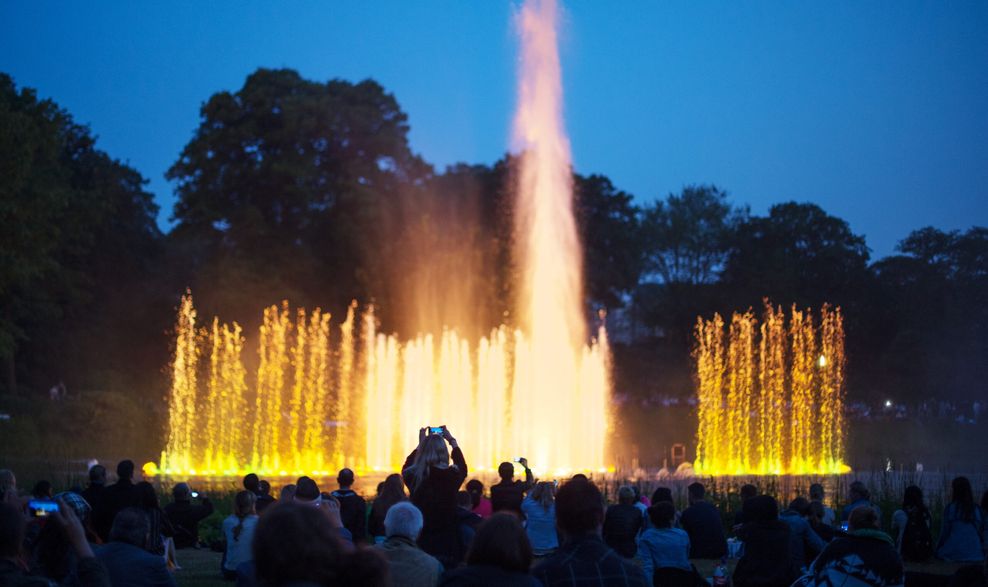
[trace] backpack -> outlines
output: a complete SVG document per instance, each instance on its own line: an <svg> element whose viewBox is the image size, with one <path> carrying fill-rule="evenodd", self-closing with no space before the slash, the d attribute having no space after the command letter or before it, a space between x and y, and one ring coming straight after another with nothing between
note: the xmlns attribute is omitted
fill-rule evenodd
<svg viewBox="0 0 988 587"><path fill-rule="evenodd" d="M923 508L911 507L907 513L907 522L902 534L901 547L901 554L905 560L920 562L927 560L932 557L934 550L931 528L930 514Z"/></svg>

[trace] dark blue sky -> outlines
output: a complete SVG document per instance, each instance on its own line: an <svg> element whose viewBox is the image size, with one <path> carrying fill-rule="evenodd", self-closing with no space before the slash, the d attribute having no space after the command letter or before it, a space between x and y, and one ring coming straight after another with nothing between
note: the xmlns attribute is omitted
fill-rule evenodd
<svg viewBox="0 0 988 587"><path fill-rule="evenodd" d="M603 173L644 203L692 183L715 183L760 214L783 200L811 201L850 222L853 231L865 234L876 256L885 256L911 230L928 224L949 230L988 224L988 1L670 2L607 2L572 0L565 7L562 55L568 123L577 171ZM456 161L491 163L506 151L514 102L515 44L511 19L517 4L500 0L356 2L64 2L7 0L0 3L0 69L62 105L100 136L99 146L144 173L162 209L161 222L166 227L174 199L163 176L197 126L199 105L216 91L239 89L246 75L259 66L295 68L312 80L374 78L395 94L410 118L412 147L440 169Z"/></svg>

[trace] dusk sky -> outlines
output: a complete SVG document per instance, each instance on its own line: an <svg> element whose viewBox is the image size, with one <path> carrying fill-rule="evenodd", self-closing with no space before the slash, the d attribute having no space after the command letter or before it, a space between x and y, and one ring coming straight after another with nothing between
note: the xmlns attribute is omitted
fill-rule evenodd
<svg viewBox="0 0 988 587"><path fill-rule="evenodd" d="M564 3L562 53L567 123L577 172L605 174L644 204L694 183L713 183L729 192L733 201L763 215L771 204L789 200L813 202L849 221L854 232L865 235L875 258L887 255L910 230L930 225L949 230L988 225L988 1L675 2L604 2L576 0ZM395 95L410 119L412 148L440 170L457 161L491 164L507 150L515 98L516 39L511 19L519 4L501 0L356 2L64 2L0 1L0 70L59 103L100 137L98 146L141 171L161 208L159 223L167 230L174 198L164 174L197 128L199 107L214 91L237 90L256 67L290 67L312 80L374 78Z"/></svg>

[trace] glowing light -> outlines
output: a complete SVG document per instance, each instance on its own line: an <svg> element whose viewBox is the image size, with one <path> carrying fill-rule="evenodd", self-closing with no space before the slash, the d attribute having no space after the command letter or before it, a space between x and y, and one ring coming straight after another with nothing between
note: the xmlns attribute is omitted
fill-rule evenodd
<svg viewBox="0 0 988 587"><path fill-rule="evenodd" d="M569 145L563 125L561 72L557 46L555 0L530 0L522 7L518 22L522 46L514 142L521 158L515 222L515 256L520 282L516 324L499 326L473 345L451 328L403 341L381 332L371 305L360 314L354 301L334 338L329 313L296 309L293 320L287 301L265 308L257 342L259 357L255 380L249 383L241 357L245 342L239 326L213 321L211 330L197 331L191 293L183 297L176 326L167 447L160 458L164 471L206 470L311 473L347 466L359 470L398 470L422 426L446 424L456 435L472 468L491 471L512 455L524 455L544 471L607 470L605 440L609 424L610 373L608 340L602 326L589 343L583 303L582 253L574 219ZM208 354L208 369L199 369L199 357ZM197 379L198 372L209 373L205 384Z"/></svg>
<svg viewBox="0 0 988 587"><path fill-rule="evenodd" d="M146 477L152 477L156 476L159 472L159 467L153 462L146 462L142 467L142 471Z"/></svg>
<svg viewBox="0 0 988 587"><path fill-rule="evenodd" d="M893 404L892 400L886 400L884 404L886 408L890 408L894 405Z"/></svg>
<svg viewBox="0 0 988 587"><path fill-rule="evenodd" d="M843 464L844 444L843 386L844 382L844 343L843 322L840 310L823 305L818 326L814 326L813 314L792 309L788 327L781 307L774 308L767 303L761 325L751 311L733 315L726 339L723 319L715 314L712 320L697 319L694 355L697 371L698 419L696 472L707 475L844 473L850 469Z"/></svg>

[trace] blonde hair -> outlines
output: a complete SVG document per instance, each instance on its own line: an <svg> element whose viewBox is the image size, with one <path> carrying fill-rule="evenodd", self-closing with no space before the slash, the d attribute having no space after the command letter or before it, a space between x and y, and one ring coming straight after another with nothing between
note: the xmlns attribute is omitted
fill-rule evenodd
<svg viewBox="0 0 988 587"><path fill-rule="evenodd" d="M548 510L553 503L555 498L555 482L540 481L536 485L529 494L529 498L541 505L544 510Z"/></svg>
<svg viewBox="0 0 988 587"><path fill-rule="evenodd" d="M431 467L445 468L450 466L449 452L445 441L441 435L429 434L421 441L417 450L416 456L411 466L403 471L405 475L413 477L412 490L417 489L428 477Z"/></svg>

